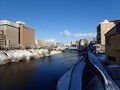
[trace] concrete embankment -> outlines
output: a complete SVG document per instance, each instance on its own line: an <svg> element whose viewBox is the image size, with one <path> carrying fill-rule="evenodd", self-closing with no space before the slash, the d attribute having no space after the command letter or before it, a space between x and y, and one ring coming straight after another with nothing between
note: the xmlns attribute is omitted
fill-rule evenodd
<svg viewBox="0 0 120 90"><path fill-rule="evenodd" d="M48 53L50 52L46 49L30 49L28 50L14 50L4 51L0 51L0 65L7 64L5 63L13 62L26 61L26 60L29 61L30 59L44 57L44 56L48 56L59 53L61 52L57 51L51 51L51 54Z"/></svg>

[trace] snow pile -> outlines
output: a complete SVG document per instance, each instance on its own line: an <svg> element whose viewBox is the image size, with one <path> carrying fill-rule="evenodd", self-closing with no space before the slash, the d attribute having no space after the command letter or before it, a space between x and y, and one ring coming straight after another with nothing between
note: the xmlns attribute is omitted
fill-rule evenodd
<svg viewBox="0 0 120 90"><path fill-rule="evenodd" d="M71 72L72 74L73 67L65 73L60 79L58 82L57 86L57 90L69 90L70 81L71 77Z"/></svg>
<svg viewBox="0 0 120 90"><path fill-rule="evenodd" d="M35 58L46 56L48 54L48 50L46 49L39 49L41 50L37 49L36 50L34 49L33 49L28 50L32 53Z"/></svg>
<svg viewBox="0 0 120 90"><path fill-rule="evenodd" d="M3 64L5 64L9 62L17 62L23 60L29 60L33 58L37 58L51 55L61 53L61 51L51 51L51 54L48 53L50 52L46 49L30 49L28 50L14 50L4 51L0 51L0 65Z"/></svg>
<svg viewBox="0 0 120 90"><path fill-rule="evenodd" d="M71 82L71 86L70 89L73 90L82 90L82 78L84 67L86 66L86 62L83 60L76 65L72 74ZM84 59L85 59L85 58L84 57Z"/></svg>
<svg viewBox="0 0 120 90"><path fill-rule="evenodd" d="M5 53L1 51L0 54L0 64L4 64L8 62L9 62L7 55L3 54Z"/></svg>
<svg viewBox="0 0 120 90"><path fill-rule="evenodd" d="M11 51L7 51L6 53L8 56L8 58L12 61L16 61L14 60L18 61L22 59L28 59L29 57L29 60L32 55L33 57L33 55L30 51L26 50L9 50Z"/></svg>
<svg viewBox="0 0 120 90"><path fill-rule="evenodd" d="M58 82L57 86L57 90L81 90L82 88L82 82L81 84L82 80L82 76L84 68L86 64L84 60L86 59L84 58L80 61L82 62L78 62L78 64L76 64L62 76Z"/></svg>
<svg viewBox="0 0 120 90"><path fill-rule="evenodd" d="M62 53L62 51L51 51L51 55Z"/></svg>
<svg viewBox="0 0 120 90"><path fill-rule="evenodd" d="M46 49L31 49L29 50L14 50L4 51L0 51L0 64L4 64L10 62L17 62L21 60L28 60L32 58L36 58L40 57L45 56L48 54L48 50Z"/></svg>
<svg viewBox="0 0 120 90"><path fill-rule="evenodd" d="M32 53L32 57L37 58L39 57L37 50L32 49L28 50Z"/></svg>

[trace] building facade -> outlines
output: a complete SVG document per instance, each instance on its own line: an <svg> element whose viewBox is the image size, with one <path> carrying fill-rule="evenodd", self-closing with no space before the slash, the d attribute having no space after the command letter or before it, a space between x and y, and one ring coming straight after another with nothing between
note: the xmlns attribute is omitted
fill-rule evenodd
<svg viewBox="0 0 120 90"><path fill-rule="evenodd" d="M108 32L105 34L106 42L105 48L106 54L106 62L109 64L119 64L120 66L120 23L118 24L114 27Z"/></svg>
<svg viewBox="0 0 120 90"><path fill-rule="evenodd" d="M3 31L1 29L0 32L0 47L1 49L3 45L4 47L5 43L5 36Z"/></svg>
<svg viewBox="0 0 120 90"><path fill-rule="evenodd" d="M43 47L47 46L47 44L46 40L36 40L35 44L38 46Z"/></svg>
<svg viewBox="0 0 120 90"><path fill-rule="evenodd" d="M86 39L81 39L80 42L81 42L81 46L85 46L88 45L88 40Z"/></svg>
<svg viewBox="0 0 120 90"><path fill-rule="evenodd" d="M76 40L76 45L79 46L84 46L88 45L88 40L86 39L81 39L77 41Z"/></svg>
<svg viewBox="0 0 120 90"><path fill-rule="evenodd" d="M97 38L95 37L92 38L94 39L90 41L94 44L96 44L97 40Z"/></svg>
<svg viewBox="0 0 120 90"><path fill-rule="evenodd" d="M19 43L19 31L18 27L8 26L10 25L4 25L4 34L6 37L6 45L13 46L17 46ZM8 40L8 44L7 42Z"/></svg>
<svg viewBox="0 0 120 90"><path fill-rule="evenodd" d="M75 41L71 41L71 47L76 47L77 46Z"/></svg>
<svg viewBox="0 0 120 90"><path fill-rule="evenodd" d="M18 21L16 23L6 20L1 20L0 23L0 29L1 31L2 29L5 36L5 45L15 47L13 46L24 45L22 46L34 45L35 41L34 43L34 30L32 28L25 26L25 23Z"/></svg>
<svg viewBox="0 0 120 90"><path fill-rule="evenodd" d="M19 28L17 24L7 20L2 20L1 22L0 20L1 27L5 37L5 45L9 46L13 46L13 47L18 45L19 43Z"/></svg>
<svg viewBox="0 0 120 90"><path fill-rule="evenodd" d="M113 28L116 24L115 25L114 21L112 21L104 20L104 21L100 23L97 27L97 44L100 44L105 45L105 33L106 33Z"/></svg>
<svg viewBox="0 0 120 90"><path fill-rule="evenodd" d="M35 38L34 33L34 29L31 28L26 26L23 24L19 23L19 37L20 35L19 39L19 43L23 45L24 46L34 45L35 41L34 42Z"/></svg>

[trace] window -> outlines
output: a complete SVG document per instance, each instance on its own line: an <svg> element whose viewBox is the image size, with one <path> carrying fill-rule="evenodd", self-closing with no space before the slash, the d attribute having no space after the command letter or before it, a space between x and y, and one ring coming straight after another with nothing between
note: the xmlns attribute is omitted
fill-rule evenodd
<svg viewBox="0 0 120 90"><path fill-rule="evenodd" d="M106 45L110 45L111 43L110 39L112 38L110 36L106 36Z"/></svg>

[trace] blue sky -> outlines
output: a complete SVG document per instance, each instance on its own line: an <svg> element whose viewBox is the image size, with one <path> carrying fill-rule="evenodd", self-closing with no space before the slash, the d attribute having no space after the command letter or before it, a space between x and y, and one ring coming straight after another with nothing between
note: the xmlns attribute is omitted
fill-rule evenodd
<svg viewBox="0 0 120 90"><path fill-rule="evenodd" d="M87 38L85 37L85 35L89 35L89 33L93 33L91 35L95 33L96 33L96 29L97 25L105 19L112 20L116 19L120 19L120 15L119 8L120 0L0 0L0 20L2 20L6 19L14 22L17 21L21 21L25 22L27 26L34 28L35 30L36 39L45 39L43 40L50 39L54 39L58 42L68 42L78 40L82 38ZM75 36L75 34L80 34L80 36ZM87 37L89 39L93 38L91 37Z"/></svg>

